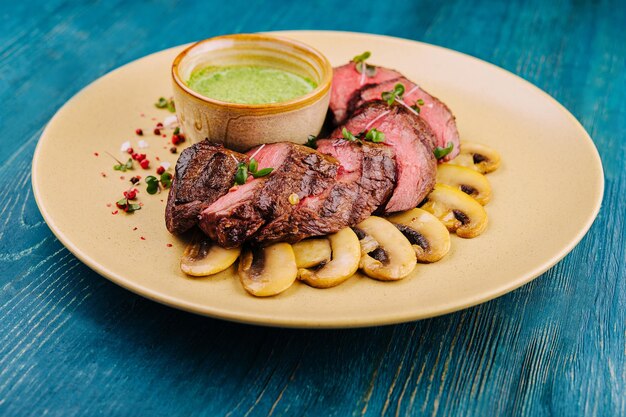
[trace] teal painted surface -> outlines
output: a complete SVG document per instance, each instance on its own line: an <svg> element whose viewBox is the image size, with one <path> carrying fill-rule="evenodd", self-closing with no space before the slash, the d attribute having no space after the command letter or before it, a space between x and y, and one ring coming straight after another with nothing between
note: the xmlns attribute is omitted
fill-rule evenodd
<svg viewBox="0 0 626 417"><path fill-rule="evenodd" d="M27 2L4 2L0 18L0 127L0 224L0 416L140 415L279 416L531 415L535 416L626 415L626 197L626 7L623 1L405 2L319 1L286 3L231 0L227 2L123 1L73 3L51 0ZM581 121L598 146L606 172L604 208L587 236L565 260L533 282L497 300L447 316L397 326L341 331L308 331L260 328L211 320L167 308L127 292L95 274L75 258L54 238L37 211L30 187L30 163L36 142L46 122L65 101L88 83L124 63L164 48L223 33L281 29L336 29L379 33L419 40L459 50L504 67L539 86L560 101Z"/></svg>

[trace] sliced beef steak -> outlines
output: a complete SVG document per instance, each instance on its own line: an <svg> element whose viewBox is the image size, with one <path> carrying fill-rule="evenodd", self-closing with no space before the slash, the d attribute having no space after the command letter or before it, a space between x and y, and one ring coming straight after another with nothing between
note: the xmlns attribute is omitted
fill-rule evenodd
<svg viewBox="0 0 626 417"><path fill-rule="evenodd" d="M178 234L183 233L197 224L201 211L226 194L232 184L238 161L245 161L245 156L227 149L220 145L213 144L206 140L189 147L182 151L176 165L172 186L169 194L165 213L166 227L172 233Z"/></svg>
<svg viewBox="0 0 626 417"><path fill-rule="evenodd" d="M248 156L254 155L260 169L271 167L275 170L268 176L251 180L220 198L202 211L199 225L204 232L221 246L230 248L239 246L245 242L254 239L265 224L289 216L296 206L290 202L290 196L295 193L300 200L320 193L334 184L338 166L337 161L306 147L290 143L276 143L249 151ZM278 235L276 241L285 239Z"/></svg>
<svg viewBox="0 0 626 417"><path fill-rule="evenodd" d="M321 193L308 196L299 203L293 210L265 225L254 238L257 242L265 244L280 241L295 242L307 237L334 233L346 227L353 226L371 215L380 205L385 203L393 191L396 171L392 147L366 142L362 144L346 141L342 139L324 139L317 141L318 151L331 156L338 160L341 165L335 182Z"/></svg>
<svg viewBox="0 0 626 417"><path fill-rule="evenodd" d="M358 91L364 86L383 82L390 79L395 79L403 75L393 70L380 67L376 67L376 73L372 76L365 75L356 70L355 63L351 62L342 66L333 69L333 77L330 101L329 107L333 114L333 121L336 126L344 122L352 110L353 102L359 100Z"/></svg>
<svg viewBox="0 0 626 417"><path fill-rule="evenodd" d="M403 107L398 105L390 106L381 101L373 101L362 105L346 123L344 127L355 134L375 128L385 134L384 145L392 147L395 155L396 177L395 189L389 200L381 209L386 213L401 211L416 207L432 189L435 183L436 167L436 162L430 145L433 141L432 132L429 127L422 119ZM331 136L336 137L341 135L341 126Z"/></svg>
<svg viewBox="0 0 626 417"><path fill-rule="evenodd" d="M458 155L460 148L460 140L454 116L448 107L442 102L406 78L402 77L394 79L387 80L376 85L369 85L362 88L358 94L359 98L353 103L357 106L373 100L380 100L382 92L393 90L394 86L399 83L403 84L405 88L403 100L407 105L411 106L416 104L418 100L422 100L424 104L420 106L420 117L427 122L436 138L436 145L443 148L447 147L450 142L454 145L452 152L442 159L442 161L447 161Z"/></svg>

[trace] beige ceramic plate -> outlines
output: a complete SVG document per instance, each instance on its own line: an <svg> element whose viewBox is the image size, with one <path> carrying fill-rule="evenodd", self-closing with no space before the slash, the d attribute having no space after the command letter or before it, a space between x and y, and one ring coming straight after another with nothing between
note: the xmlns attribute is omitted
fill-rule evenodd
<svg viewBox="0 0 626 417"><path fill-rule="evenodd" d="M185 276L178 268L184 242L171 236L163 226L164 196L149 196L143 191L139 199L146 205L134 215L114 214L106 204L114 202L129 183L112 170L112 161L103 151L120 156L119 145L128 138L136 145L135 127L143 127L150 146L145 151L155 164L154 155L174 163L176 157L163 148L167 140L151 134L152 116L162 120L168 113L151 106L157 97L171 94L170 64L182 46L150 55L102 77L74 97L54 117L42 135L34 157L32 179L36 200L45 219L58 238L83 262L112 281L139 294L168 305L213 317L265 325L299 327L353 327L396 323L444 314L495 298L532 280L564 257L586 233L599 209L603 192L603 172L598 153L584 129L568 111L542 91L506 71L466 55L422 43L373 35L333 32L282 32L322 50L335 66L344 63L365 49L372 52L371 62L398 69L447 103L456 114L462 139L485 143L502 153L502 168L488 176L494 189L492 202L486 207L491 221L483 236L467 241L453 236L451 252L445 259L433 265L418 265L412 276L398 282L382 283L356 275L335 289L317 290L298 283L278 297L258 300L243 291L233 268L212 278L194 279Z"/></svg>

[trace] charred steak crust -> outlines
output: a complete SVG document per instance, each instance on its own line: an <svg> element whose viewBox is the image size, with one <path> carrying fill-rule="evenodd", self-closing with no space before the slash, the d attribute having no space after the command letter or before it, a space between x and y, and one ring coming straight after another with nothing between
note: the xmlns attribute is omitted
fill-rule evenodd
<svg viewBox="0 0 626 417"><path fill-rule="evenodd" d="M312 149L292 143L280 143L265 146L256 157L259 161L259 169L267 167L263 164L267 154L281 152L280 157L272 156L274 161L280 159L280 163L269 176L255 179L205 209L201 214L200 226L207 235L223 247L236 247L250 240L262 242L263 228L267 223L277 222L288 217L296 206L290 203L289 198L290 194L297 194L299 199L320 193L334 183L338 167L337 161ZM280 235L277 240L285 241ZM286 223L285 228L291 227Z"/></svg>
<svg viewBox="0 0 626 417"><path fill-rule="evenodd" d="M169 194L165 212L166 227L171 233L180 234L188 230L197 224L199 215L202 210L227 193L232 184L238 161L245 161L245 156L227 149L220 145L213 144L206 140L189 147L182 151L176 164L175 173Z"/></svg>
<svg viewBox="0 0 626 417"><path fill-rule="evenodd" d="M318 139L318 151L336 158L341 165L336 181L321 193L307 197L290 212L265 225L254 238L257 243L266 244L282 241L293 243L307 237L329 234L358 223L366 218L388 199L392 192L395 180L395 166L392 149L385 145L366 142L361 144L346 141L342 139Z"/></svg>

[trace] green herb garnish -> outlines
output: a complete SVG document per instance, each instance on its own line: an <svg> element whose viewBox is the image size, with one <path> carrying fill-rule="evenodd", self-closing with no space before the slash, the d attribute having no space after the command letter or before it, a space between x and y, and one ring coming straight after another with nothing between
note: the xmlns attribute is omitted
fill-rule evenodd
<svg viewBox="0 0 626 417"><path fill-rule="evenodd" d="M317 145L316 144L317 138L318 140L317 136L311 135L309 135L306 142L305 146L309 147L313 149L316 149Z"/></svg>
<svg viewBox="0 0 626 417"><path fill-rule="evenodd" d="M448 142L447 146L444 148L440 147L436 147L434 150L434 154L436 159L438 160L442 158L451 153L454 147L454 145L452 142Z"/></svg>
<svg viewBox="0 0 626 417"><path fill-rule="evenodd" d="M379 131L375 128L373 128L366 133L365 138L365 139L370 141L374 143L380 143L385 141L385 135L383 132Z"/></svg>
<svg viewBox="0 0 626 417"><path fill-rule="evenodd" d="M375 76L376 72L376 67L372 65L367 64L366 61L372 54L368 51L354 57L352 61L355 63L355 67L358 72L362 74L365 67L365 74L369 77Z"/></svg>
<svg viewBox="0 0 626 417"><path fill-rule="evenodd" d="M163 186L164 188L168 188L171 186L172 180L172 174L168 172L165 172L161 174L160 178L160 182Z"/></svg>
<svg viewBox="0 0 626 417"><path fill-rule="evenodd" d="M163 172L159 178L151 175L145 178L145 182L147 185L146 191L151 195L161 191L161 187L166 189L171 187L172 181L172 174L168 172Z"/></svg>
<svg viewBox="0 0 626 417"><path fill-rule="evenodd" d="M159 180L155 177L151 175L152 176L147 176L145 179L145 183L147 184L147 188L146 191L150 194L156 194L160 189L159 184Z"/></svg>
<svg viewBox="0 0 626 417"><path fill-rule="evenodd" d="M127 213L133 213L133 212L141 209L141 206L138 204L132 203L131 204L127 198L123 198L116 202L116 206L120 209Z"/></svg>
<svg viewBox="0 0 626 417"><path fill-rule="evenodd" d="M240 162L237 166L237 170L235 174L235 185L241 185L245 184L249 175L251 175L255 178L260 178L269 175L273 170L273 168L265 168L258 171L258 163L255 158L250 158L249 163L244 162Z"/></svg>
<svg viewBox="0 0 626 417"><path fill-rule="evenodd" d="M133 169L133 165L132 158L129 158L127 162L125 163L118 161L119 163L113 166L113 169L119 171L125 172L125 171Z"/></svg>
<svg viewBox="0 0 626 417"><path fill-rule="evenodd" d="M392 90L383 92L380 97L390 106L397 100L401 100L403 95L405 91L405 86L401 83L397 83Z"/></svg>
<svg viewBox="0 0 626 417"><path fill-rule="evenodd" d="M342 135L343 139L353 142L358 142L360 141L357 135L355 135L344 127L342 130Z"/></svg>
<svg viewBox="0 0 626 417"><path fill-rule="evenodd" d="M359 134L355 135L344 127L342 130L342 135L345 140L352 142L362 143L364 141L370 141L374 143L380 143L385 141L385 134L382 132L374 128L366 132L360 132Z"/></svg>
<svg viewBox="0 0 626 417"><path fill-rule="evenodd" d="M169 100L164 97L160 97L156 103L155 102L155 107L159 108L160 109L167 109L174 114L175 110L175 106L174 101L173 99L169 99Z"/></svg>

